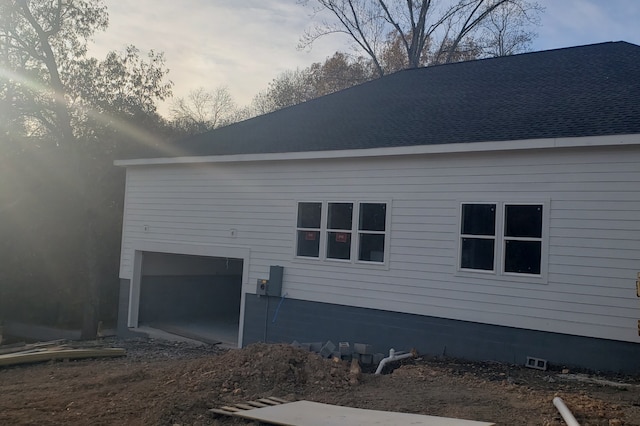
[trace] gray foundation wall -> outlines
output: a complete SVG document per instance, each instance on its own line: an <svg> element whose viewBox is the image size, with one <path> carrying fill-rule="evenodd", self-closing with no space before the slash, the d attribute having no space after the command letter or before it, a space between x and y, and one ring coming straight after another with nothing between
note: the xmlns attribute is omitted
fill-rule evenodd
<svg viewBox="0 0 640 426"><path fill-rule="evenodd" d="M373 344L376 352L387 353L390 348L401 350L417 349L420 354L436 356L447 356L479 361L495 361L524 365L528 356L546 359L551 366L579 367L599 371L640 373L640 344L568 335L401 313L291 299L284 299L246 294L243 346L257 342L323 342L330 340L336 344L341 341Z"/></svg>

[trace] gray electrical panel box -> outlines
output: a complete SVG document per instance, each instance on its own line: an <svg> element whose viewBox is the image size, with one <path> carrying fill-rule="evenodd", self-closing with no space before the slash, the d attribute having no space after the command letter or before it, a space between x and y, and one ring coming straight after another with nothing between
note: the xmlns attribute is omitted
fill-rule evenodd
<svg viewBox="0 0 640 426"><path fill-rule="evenodd" d="M267 295L272 296L280 297L282 292L283 272L283 266L270 266L270 271L267 289Z"/></svg>
<svg viewBox="0 0 640 426"><path fill-rule="evenodd" d="M269 279L257 279L256 295L260 295L280 297L282 292L283 270L283 266L271 266L270 269Z"/></svg>

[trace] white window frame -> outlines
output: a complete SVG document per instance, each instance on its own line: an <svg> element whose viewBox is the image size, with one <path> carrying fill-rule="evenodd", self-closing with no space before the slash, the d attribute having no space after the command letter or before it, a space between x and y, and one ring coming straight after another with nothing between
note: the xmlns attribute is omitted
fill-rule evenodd
<svg viewBox="0 0 640 426"><path fill-rule="evenodd" d="M324 208L323 201L300 201L296 203L295 220L295 234L294 253L297 258L312 260L318 261L322 256L322 249L323 251L322 242L323 224L325 220L326 213ZM320 228L312 228L298 227L298 219L300 204L321 204L321 209ZM302 256L298 255L298 231L303 231L319 232L319 251L318 256Z"/></svg>
<svg viewBox="0 0 640 426"><path fill-rule="evenodd" d="M542 275L543 270L544 240L545 216L547 207L542 203L509 202L504 202L501 211L501 236L502 240L501 245L500 270L502 274L509 276L521 276L538 277ZM542 206L541 237L511 237L506 235L506 210L507 206ZM515 272L506 272L506 245L507 241L521 241L540 242L541 249L540 268L540 274L531 274Z"/></svg>
<svg viewBox="0 0 640 426"><path fill-rule="evenodd" d="M507 199L497 200L488 200L458 201L458 215L456 251L457 251L455 270L455 275L473 278L478 278L516 282L547 284L548 280L549 227L550 205L550 200L531 200ZM494 256L494 266L492 271L486 270L466 268L461 268L462 254L462 237L482 238L484 236L478 236L462 234L462 206L469 204L496 204ZM515 205L542 205L542 227L541 238L505 237L505 224L506 206ZM505 258L506 252L505 247L506 239L524 241L541 241L540 274L530 274L505 271Z"/></svg>
<svg viewBox="0 0 640 426"><path fill-rule="evenodd" d="M300 262L324 262L338 265L353 266L357 266L369 268L379 268L388 269L390 254L391 216L392 205L391 200L382 200L378 199L370 200L366 199L362 200L346 199L329 199L324 201L312 200L300 200L295 202L294 247L293 257L295 261ZM304 230L307 228L298 228L297 223L298 208L301 203L321 203L321 221L319 251L319 257L315 257L297 256L298 247L297 235L299 230ZM386 212L385 221L385 231L360 231L359 226L360 206L363 204L384 204ZM384 247L384 254L382 262L372 261L359 261L360 233L373 234L380 234L385 236ZM352 215L352 226L351 230L333 230L328 227L328 206L332 203L349 203L353 204ZM351 237L350 259L337 259L327 257L327 241L329 232L341 232L350 233Z"/></svg>
<svg viewBox="0 0 640 426"><path fill-rule="evenodd" d="M324 236L325 244L324 256L326 261L336 262L351 263L354 259L354 248L356 241L354 237L354 229L356 224L354 223L357 217L355 212L359 211L359 204L352 201L327 201L323 207L323 209L326 205L326 212L325 219L323 223L325 229L322 236ZM341 229L329 228L329 204L351 204L352 206L351 229ZM349 234L350 238L350 246L349 259L343 259L331 257L328 256L329 244L329 233L342 233Z"/></svg>
<svg viewBox="0 0 640 426"><path fill-rule="evenodd" d="M497 269L497 246L499 242L498 236L500 235L498 226L500 213L499 215L500 206L499 203L493 202L470 202L466 203L461 203L460 207L458 233L459 234L458 241L459 246L458 255L458 268L462 271L471 271L477 273L495 274ZM467 238L488 240L492 240L494 243L493 263L492 270L468 268L464 268L461 266L462 260L462 238ZM462 229L463 217L462 219L464 205L493 205L495 209L494 222L494 235L489 235L463 234Z"/></svg>

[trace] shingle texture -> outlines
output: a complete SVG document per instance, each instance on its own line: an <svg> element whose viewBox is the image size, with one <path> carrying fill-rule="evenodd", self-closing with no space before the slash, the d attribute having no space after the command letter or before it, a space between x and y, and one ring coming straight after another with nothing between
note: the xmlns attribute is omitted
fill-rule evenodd
<svg viewBox="0 0 640 426"><path fill-rule="evenodd" d="M216 155L336 150L547 138L591 136L640 133L640 46L622 42L610 42L598 44L437 66L403 71L333 94L193 137L180 143L185 155ZM162 157L168 155L157 152L147 157Z"/></svg>

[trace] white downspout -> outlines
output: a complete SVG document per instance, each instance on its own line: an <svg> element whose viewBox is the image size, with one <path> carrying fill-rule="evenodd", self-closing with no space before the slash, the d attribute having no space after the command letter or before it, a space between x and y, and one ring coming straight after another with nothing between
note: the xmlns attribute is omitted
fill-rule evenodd
<svg viewBox="0 0 640 426"><path fill-rule="evenodd" d="M380 375L385 365L390 362L408 358L414 356L413 352L405 353L401 353L396 355L395 351L392 347L389 352L389 356L381 360L376 370L375 375Z"/></svg>
<svg viewBox="0 0 640 426"><path fill-rule="evenodd" d="M553 403L560 413L564 420L567 426L580 426L576 419L560 397L553 397Z"/></svg>

